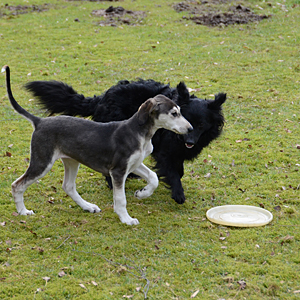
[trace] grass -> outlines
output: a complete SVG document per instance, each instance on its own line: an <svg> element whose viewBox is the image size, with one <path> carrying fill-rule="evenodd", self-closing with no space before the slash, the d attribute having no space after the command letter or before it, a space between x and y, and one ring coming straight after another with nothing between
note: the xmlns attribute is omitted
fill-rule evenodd
<svg viewBox="0 0 300 300"><path fill-rule="evenodd" d="M12 110L7 99L4 75L0 84L0 194L0 299L145 299L187 299L193 296L197 299L300 299L299 168L299 108L300 100L299 77L300 8L299 1L286 0L283 5L272 0L268 1L239 2L258 13L272 14L272 17L259 23L211 28L197 25L181 18L185 13L179 14L172 9L173 1L126 1L113 3L129 9L147 11L147 17L137 26L102 27L97 25L98 19L90 15L93 9L108 8L111 2L63 1L49 0L48 11L11 16L7 15L0 18L0 63L11 66L13 93L21 105L38 116L43 114L22 87L26 82L34 80L59 80L69 83L78 91L88 96L101 93L120 79L151 78L174 86L183 79L190 88L198 89L197 96L204 98L221 91L226 92L229 100L223 105L226 122L223 135L202 152L198 159L185 165L184 186L188 202L178 206L170 197L169 191L161 184L151 198L141 201L133 197L134 191L144 185L143 181L131 180L125 183L129 213L140 220L140 225L131 227L120 223L112 207L112 193L106 186L103 176L82 166L77 179L78 190L82 196L103 208L100 214L85 213L70 200L61 189L63 174L62 164L57 162L50 173L27 191L25 195L26 207L37 212L33 217L16 216L10 190L11 183L26 170L28 163L31 125ZM273 213L274 219L268 226L255 228L239 228L219 226L208 221L204 213L211 207L226 204L242 204L263 206ZM8 5L42 5L44 0L29 1L13 0ZM149 157L145 162L152 167L154 162ZM1 4L0 12L7 11Z"/></svg>

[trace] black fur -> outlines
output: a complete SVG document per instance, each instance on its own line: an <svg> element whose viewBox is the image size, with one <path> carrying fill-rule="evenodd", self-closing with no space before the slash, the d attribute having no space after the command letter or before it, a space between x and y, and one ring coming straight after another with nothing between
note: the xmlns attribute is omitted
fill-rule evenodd
<svg viewBox="0 0 300 300"><path fill-rule="evenodd" d="M204 147L219 136L223 128L224 120L222 113L222 105L226 99L226 94L223 93L216 95L214 100L204 100L189 94L185 84L181 82L174 88L160 83L153 80L141 80L129 82L125 80L112 87L100 96L88 97L79 94L71 87L61 82L53 81L36 81L28 83L25 88L33 93L43 107L47 109L50 114L58 113L75 116L91 116L94 121L101 122L117 121L126 119L132 116L137 110L140 105L149 98L162 94L168 97L178 104L181 108L182 115L190 122L194 129L191 133L183 136L178 135L170 131L163 129L158 130L152 140L154 149L152 154L156 161L156 168L158 175L163 181L169 185L172 191L172 197L177 203L181 204L185 202L185 197L183 188L181 183L181 179L184 173L184 160L192 160L197 157Z"/></svg>

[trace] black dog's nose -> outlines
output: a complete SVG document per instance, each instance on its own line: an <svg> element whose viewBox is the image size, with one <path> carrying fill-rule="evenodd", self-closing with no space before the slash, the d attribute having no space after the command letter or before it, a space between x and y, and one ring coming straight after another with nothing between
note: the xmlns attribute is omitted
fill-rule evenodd
<svg viewBox="0 0 300 300"><path fill-rule="evenodd" d="M188 128L188 133L192 132L193 131L193 127L192 126Z"/></svg>

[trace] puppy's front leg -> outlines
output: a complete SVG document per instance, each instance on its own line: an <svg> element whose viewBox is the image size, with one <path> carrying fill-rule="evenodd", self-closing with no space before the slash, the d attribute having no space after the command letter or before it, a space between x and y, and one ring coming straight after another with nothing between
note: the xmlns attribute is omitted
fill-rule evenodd
<svg viewBox="0 0 300 300"><path fill-rule="evenodd" d="M110 173L112 180L113 190L114 210L117 214L119 216L120 220L122 223L126 223L128 225L135 225L139 224L139 220L135 218L131 218L127 211L126 206L125 184L125 179L126 181L127 174L121 177L121 176L114 174L114 172Z"/></svg>
<svg viewBox="0 0 300 300"><path fill-rule="evenodd" d="M62 158L63 164L64 164L65 172L63 186L64 191L84 210L92 213L96 213L101 211L101 209L96 205L88 202L81 198L81 197L76 190L76 185L75 180L78 172L79 166L80 164L76 161L70 158Z"/></svg>
<svg viewBox="0 0 300 300"><path fill-rule="evenodd" d="M158 178L155 172L152 171L147 167L143 164L141 164L137 169L132 172L137 175L138 175L147 181L147 186L142 189L135 192L135 197L137 197L139 199L147 198L147 197L151 196L154 191L158 186L159 180L158 182Z"/></svg>

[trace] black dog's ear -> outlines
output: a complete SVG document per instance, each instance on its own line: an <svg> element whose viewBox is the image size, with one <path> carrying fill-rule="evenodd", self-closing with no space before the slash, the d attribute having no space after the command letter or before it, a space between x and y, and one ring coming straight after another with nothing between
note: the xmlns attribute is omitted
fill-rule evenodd
<svg viewBox="0 0 300 300"><path fill-rule="evenodd" d="M216 95L215 94L215 98L214 100L209 102L208 107L209 109L216 110L220 110L220 109L222 105L226 100L226 94L224 93L220 93Z"/></svg>
<svg viewBox="0 0 300 300"><path fill-rule="evenodd" d="M182 80L177 86L178 99L177 100L178 105L181 106L185 104L188 104L190 100L190 95L186 86L184 82Z"/></svg>
<svg viewBox="0 0 300 300"><path fill-rule="evenodd" d="M139 107L137 115L138 119L139 125L144 125L148 120L151 113L154 109L156 105L156 103L155 99L151 98L150 98Z"/></svg>

